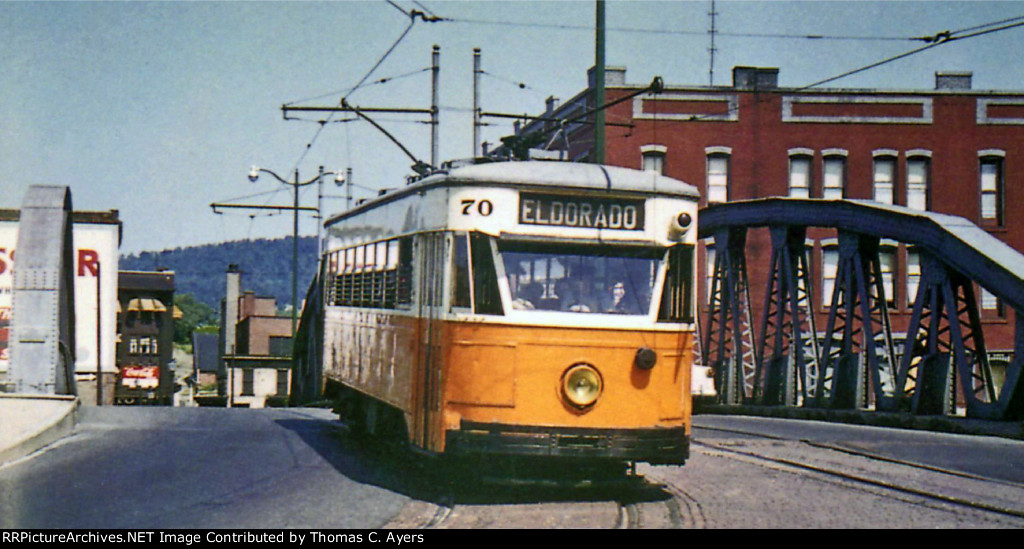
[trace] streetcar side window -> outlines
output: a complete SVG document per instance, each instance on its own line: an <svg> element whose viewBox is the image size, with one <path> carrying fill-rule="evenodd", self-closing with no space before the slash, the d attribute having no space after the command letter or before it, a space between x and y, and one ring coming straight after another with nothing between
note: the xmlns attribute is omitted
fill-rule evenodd
<svg viewBox="0 0 1024 549"><path fill-rule="evenodd" d="M471 278L469 264L468 237L464 234L460 234L454 236L453 243L453 248L452 297L451 306L455 307L468 308L472 306L471 299L470 282Z"/></svg>
<svg viewBox="0 0 1024 549"><path fill-rule="evenodd" d="M473 279L473 295L475 299L475 312L481 314L503 315L504 314L491 244L490 236L480 233L472 233L471 238L471 252Z"/></svg>
<svg viewBox="0 0 1024 549"><path fill-rule="evenodd" d="M412 303L413 291L413 246L412 237L405 237L397 241L398 252L396 300L396 304L401 305L409 305Z"/></svg>
<svg viewBox="0 0 1024 549"><path fill-rule="evenodd" d="M328 305L391 309L411 303L412 248L410 238L404 238L360 245L333 252L329 255L326 296Z"/></svg>
<svg viewBox="0 0 1024 549"><path fill-rule="evenodd" d="M669 249L668 258L668 263L658 320L664 322L693 322L692 284L693 260L693 245L677 245Z"/></svg>

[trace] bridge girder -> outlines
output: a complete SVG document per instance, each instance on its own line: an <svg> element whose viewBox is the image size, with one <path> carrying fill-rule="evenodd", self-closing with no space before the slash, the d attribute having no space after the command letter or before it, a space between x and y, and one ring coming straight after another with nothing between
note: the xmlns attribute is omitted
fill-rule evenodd
<svg viewBox="0 0 1024 549"><path fill-rule="evenodd" d="M17 259L13 271L9 382L14 392L22 394L75 394L75 323L71 193L67 187L38 185L28 188L20 211L17 244Z"/></svg>
<svg viewBox="0 0 1024 549"><path fill-rule="evenodd" d="M715 239L716 263L710 292L708 342L704 349L726 378L742 366L736 344L723 339L745 332L735 315L751 307L744 246L748 228L767 227L772 231L772 253L759 340L753 354L754 383L744 394L748 401L770 404L909 410L922 414L951 413L957 390L962 394L968 416L998 419L1024 418L1024 383L1019 382L1024 364L1024 326L1015 324L1014 356L1001 386L996 386L987 358L982 324L973 287L976 282L1017 312L1024 310L1024 256L963 218L858 200L828 200L773 198L710 205L700 212L700 237ZM920 254L922 271L902 357L893 339L879 255L879 239L893 240L914 246ZM838 230L839 259L827 326L819 349L800 352L817 335L802 315L813 316L807 258L802 236L809 226ZM739 403L725 385L727 393L719 398L726 403Z"/></svg>

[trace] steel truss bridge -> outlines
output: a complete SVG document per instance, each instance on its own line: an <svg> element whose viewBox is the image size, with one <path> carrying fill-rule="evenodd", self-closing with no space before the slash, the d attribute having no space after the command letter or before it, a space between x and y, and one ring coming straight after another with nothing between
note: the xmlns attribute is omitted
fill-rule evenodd
<svg viewBox="0 0 1024 549"><path fill-rule="evenodd" d="M700 235L714 251L714 264L698 359L713 369L718 402L727 405L745 404L910 412L921 415L954 415L961 407L968 418L1021 419L1024 415L1024 384L1020 380L1024 351L1024 322L1014 322L1014 354L1003 375L993 376L975 290L975 283L1003 301L1016 315L1024 309L1024 256L963 218L864 201L770 198L710 205L700 212ZM904 340L894 340L879 251L883 239L915 247L920 257L920 278ZM838 237L838 264L824 332L817 332L807 241L808 228L835 229ZM765 227L770 233L771 248L761 310L753 311L747 260L748 230Z"/></svg>

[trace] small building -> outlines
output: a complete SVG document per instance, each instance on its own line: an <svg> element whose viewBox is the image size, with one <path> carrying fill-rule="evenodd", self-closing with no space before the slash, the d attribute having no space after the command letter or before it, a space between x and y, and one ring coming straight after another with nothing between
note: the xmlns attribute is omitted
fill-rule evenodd
<svg viewBox="0 0 1024 549"><path fill-rule="evenodd" d="M241 273L234 264L227 271L227 289L221 316L220 346L221 356L218 378L221 396L226 398L226 406L258 408L287 405L291 386L292 359L291 354L291 318L277 316L277 304L274 298L255 295L251 290L240 295Z"/></svg>
<svg viewBox="0 0 1024 549"><path fill-rule="evenodd" d="M122 271L118 277L118 290L119 308L118 316L117 373L114 394L115 404L153 404L170 405L174 391L175 381L172 369L174 326L174 273L169 271L156 272Z"/></svg>

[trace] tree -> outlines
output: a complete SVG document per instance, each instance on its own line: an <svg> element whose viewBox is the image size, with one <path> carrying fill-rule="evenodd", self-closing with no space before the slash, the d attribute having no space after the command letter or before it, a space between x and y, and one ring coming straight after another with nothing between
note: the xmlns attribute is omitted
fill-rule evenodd
<svg viewBox="0 0 1024 549"><path fill-rule="evenodd" d="M199 301L191 293L177 293L174 297L174 303L182 311L182 318L175 320L174 341L180 344L189 344L191 340L191 334L198 328L210 325L217 325L219 321L218 312L211 307Z"/></svg>

